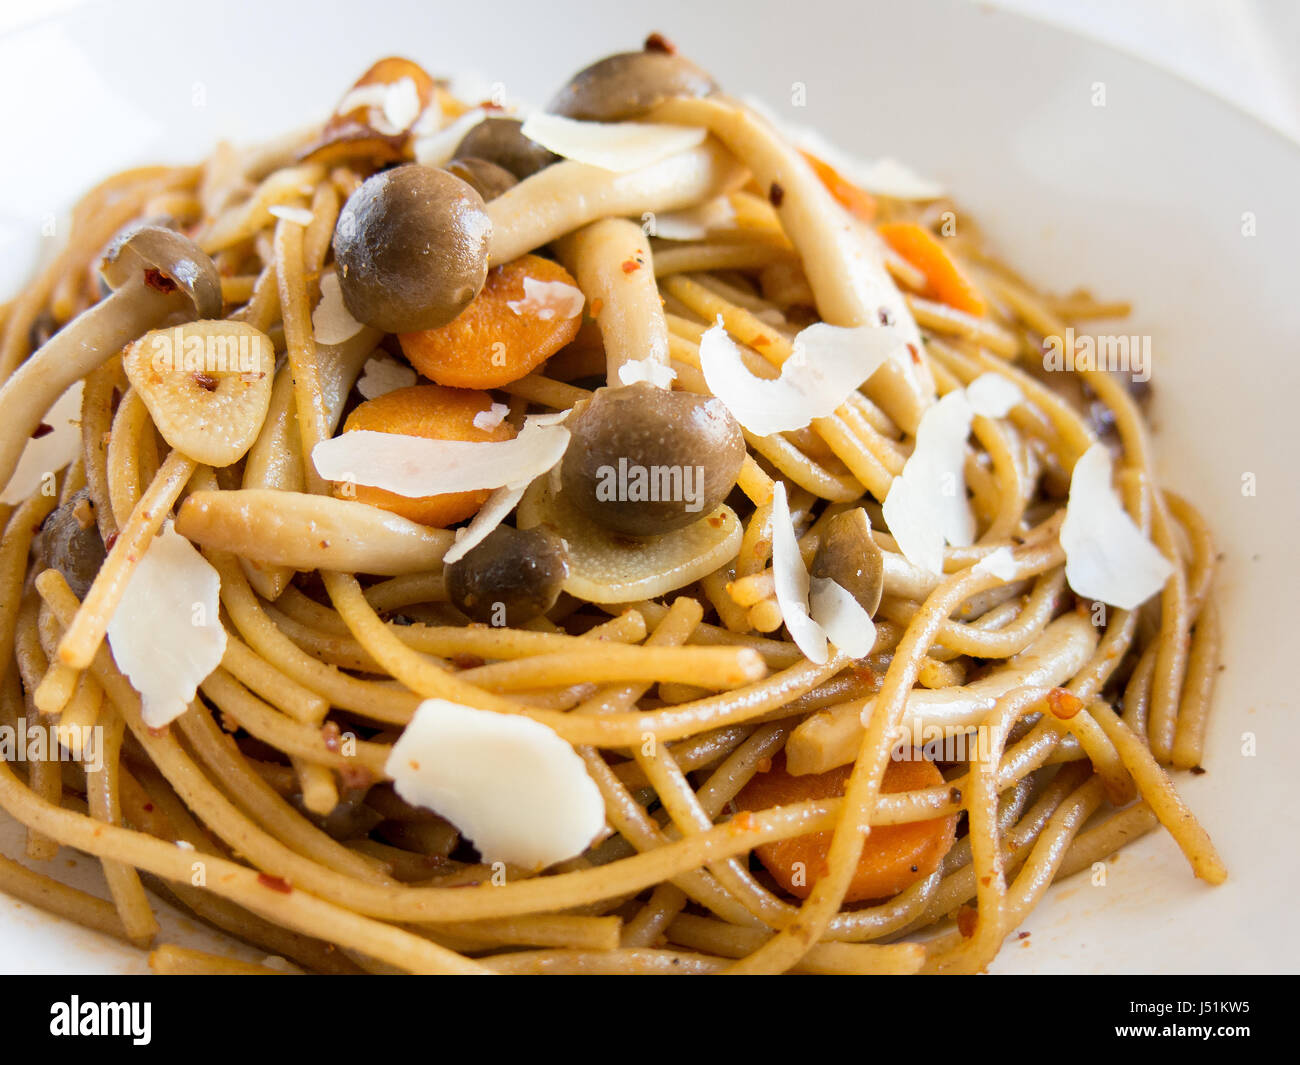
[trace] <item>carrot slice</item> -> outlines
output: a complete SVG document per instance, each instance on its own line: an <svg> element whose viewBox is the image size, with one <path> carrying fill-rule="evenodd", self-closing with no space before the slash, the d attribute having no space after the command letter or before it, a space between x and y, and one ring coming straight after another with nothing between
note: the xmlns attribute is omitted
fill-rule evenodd
<svg viewBox="0 0 1300 1065"><path fill-rule="evenodd" d="M801 149L800 153L810 165L819 179L835 199L853 215L864 222L870 222L874 219L876 211L876 201L870 194L845 178L830 164L809 152Z"/></svg>
<svg viewBox="0 0 1300 1065"><path fill-rule="evenodd" d="M856 872L844 899L850 902L891 897L934 872L955 841L957 814L928 820L876 827L868 834ZM796 802L844 795L852 766L845 765L821 774L794 776L787 772L783 754L774 759L770 771L757 773L735 798L738 809L754 811ZM774 879L793 896L807 898L816 882L825 874L832 833L821 832L761 845L754 852ZM917 750L910 761L890 761L882 782L882 792L902 792L943 785L941 772Z"/></svg>
<svg viewBox="0 0 1300 1065"><path fill-rule="evenodd" d="M399 335L399 340L405 356L420 373L442 385L463 388L493 388L521 379L574 338L581 324L582 315L566 316L571 308L549 307L534 309L526 298L525 281L565 284L577 289L576 281L559 264L532 254L491 269L481 291L456 319L437 329Z"/></svg>
<svg viewBox="0 0 1300 1065"><path fill-rule="evenodd" d="M434 439L479 442L505 441L515 437L515 429L506 420L490 430L474 425L475 416L490 409L493 399L487 392L445 388L432 385L417 385L390 392L358 405L345 421L344 431L369 430ZM342 498L352 498L392 512L424 525L446 527L470 517L479 510L490 494L487 489L413 498L366 485L335 485L334 494Z"/></svg>
<svg viewBox="0 0 1300 1065"><path fill-rule="evenodd" d="M923 273L927 282L926 296L973 315L982 317L987 311L987 305L977 289L936 237L925 228L914 222L895 222L878 225L878 233L893 250Z"/></svg>

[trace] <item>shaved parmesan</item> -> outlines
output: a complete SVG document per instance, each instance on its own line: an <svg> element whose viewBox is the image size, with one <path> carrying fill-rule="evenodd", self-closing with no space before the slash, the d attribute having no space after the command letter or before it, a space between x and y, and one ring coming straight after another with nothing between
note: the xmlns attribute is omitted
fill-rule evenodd
<svg viewBox="0 0 1300 1065"><path fill-rule="evenodd" d="M567 159L615 172L633 171L648 166L667 157L698 146L706 139L707 131L699 127L629 122L608 123L580 121L548 113L534 113L523 123L522 134L536 143Z"/></svg>
<svg viewBox="0 0 1300 1065"><path fill-rule="evenodd" d="M16 505L42 489L48 480L50 494L54 491L53 474L68 465L81 451L80 415L84 382L79 380L64 392L45 415L41 427L26 443L19 461L0 498L1 503Z"/></svg>
<svg viewBox="0 0 1300 1065"><path fill-rule="evenodd" d="M514 510L528 488L528 484L505 486L495 489L467 526L456 530L454 543L443 556L444 566L460 560L487 537Z"/></svg>
<svg viewBox="0 0 1300 1065"><path fill-rule="evenodd" d="M221 662L228 638L219 613L220 580L217 572L186 538L175 532L169 520L150 545L132 573L106 631L114 659L141 696L144 723L154 729L163 728L186 711L198 687Z"/></svg>
<svg viewBox="0 0 1300 1065"><path fill-rule="evenodd" d="M630 360L619 365L617 374L620 385L630 385L644 381L662 389L669 389L676 377L676 370L656 359L649 358L640 360Z"/></svg>
<svg viewBox="0 0 1300 1065"><path fill-rule="evenodd" d="M747 430L759 436L806 427L813 419L830 415L885 362L907 348L901 338L891 329L873 326L846 328L819 322L801 331L794 339L792 356L782 365L780 376L772 380L757 377L746 368L739 348L731 339L720 322L706 331L699 344L700 363L707 385Z"/></svg>
<svg viewBox="0 0 1300 1065"><path fill-rule="evenodd" d="M1172 565L1142 533L1125 510L1111 484L1111 458L1104 443L1095 443L1080 457L1073 470L1065 517L1059 538L1066 555L1066 578L1071 588L1078 594L1123 609L1133 609L1161 589L1172 572Z"/></svg>
<svg viewBox="0 0 1300 1065"><path fill-rule="evenodd" d="M480 108L464 113L449 124L415 140L413 148L416 161L424 165L440 167L451 159L464 136L487 117L487 113Z"/></svg>
<svg viewBox="0 0 1300 1065"><path fill-rule="evenodd" d="M365 399L370 400L416 383L417 375L413 368L385 355L378 355L368 359L364 365L362 374L356 383L357 390Z"/></svg>
<svg viewBox="0 0 1300 1065"><path fill-rule="evenodd" d="M828 659L828 641L840 651L861 658L869 653L875 641L875 623L853 595L832 579L824 578L811 579L803 562L789 510L784 482L777 480L772 501L771 525L773 578L776 596L786 627L797 646L810 661L821 665Z"/></svg>
<svg viewBox="0 0 1300 1065"><path fill-rule="evenodd" d="M966 389L966 395L974 414L992 418L1005 417L1013 407L1023 400L1023 394L1017 385L1008 378L996 373L988 372L977 377Z"/></svg>
<svg viewBox="0 0 1300 1065"><path fill-rule="evenodd" d="M560 460L571 436L565 427L527 422L518 436L510 441L476 442L433 439L366 430L350 431L316 445L312 454L318 473L327 480L377 487L414 499L441 494L488 489L527 482L552 468Z"/></svg>
<svg viewBox="0 0 1300 1065"><path fill-rule="evenodd" d="M532 871L581 854L605 827L604 802L575 750L551 729L529 717L478 710L437 698L423 701L393 747L385 767L399 796L408 803L433 810L449 820L474 844L486 862L503 861Z"/></svg>
<svg viewBox="0 0 1300 1065"><path fill-rule="evenodd" d="M484 431L490 431L500 426L509 412L508 404L493 402L489 409L476 413L473 419L474 426Z"/></svg>
<svg viewBox="0 0 1300 1065"><path fill-rule="evenodd" d="M384 136L395 136L409 129L420 115L420 105L418 91L413 78L404 77L390 84L374 84L359 86L350 91L336 108L336 114L345 115L363 108L367 109L369 125Z"/></svg>
<svg viewBox="0 0 1300 1065"><path fill-rule="evenodd" d="M286 205L274 205L268 208L268 213L275 217L304 226L309 225L313 219L313 213L306 208Z"/></svg>
<svg viewBox="0 0 1300 1065"><path fill-rule="evenodd" d="M884 519L902 554L913 564L931 573L942 574L944 544L969 545L974 539L974 518L967 498L964 471L965 448L974 412L963 390L953 390L926 410L918 426L915 446L900 475L895 477L883 505Z"/></svg>
<svg viewBox="0 0 1300 1065"><path fill-rule="evenodd" d="M1018 567L1011 548L1004 546L996 549L975 563L972 568L973 572L980 574L990 574L1004 581L1013 579Z"/></svg>
<svg viewBox="0 0 1300 1065"><path fill-rule="evenodd" d="M321 298L313 312L312 318L314 338L318 344L327 345L340 344L359 333L364 326L349 313L344 303L337 274L332 270L321 275L320 282Z"/></svg>
<svg viewBox="0 0 1300 1065"><path fill-rule="evenodd" d="M541 281L526 275L523 282L524 296L521 300L507 301L507 307L518 316L530 315L544 321L555 319L572 319L580 315L586 300L580 289L565 282L555 281Z"/></svg>
<svg viewBox="0 0 1300 1065"><path fill-rule="evenodd" d="M736 214L730 199L725 196L719 196L696 206L677 211L659 213L649 216L651 227L647 235L667 240L682 241L700 240L705 238L711 230L725 227L735 221Z"/></svg>

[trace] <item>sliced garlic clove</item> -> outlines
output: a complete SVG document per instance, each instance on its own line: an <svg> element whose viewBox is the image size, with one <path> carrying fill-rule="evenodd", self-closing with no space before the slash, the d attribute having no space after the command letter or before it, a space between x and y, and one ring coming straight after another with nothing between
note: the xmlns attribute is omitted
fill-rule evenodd
<svg viewBox="0 0 1300 1065"><path fill-rule="evenodd" d="M123 362L128 379L144 402L159 431L169 445L198 462L215 467L227 467L241 458L255 442L267 414L273 383L275 356L273 344L266 335L245 323L214 319L148 332L125 350Z"/></svg>
<svg viewBox="0 0 1300 1065"><path fill-rule="evenodd" d="M515 511L518 528L525 529L548 524L567 542L570 572L562 588L571 595L595 603L622 603L657 597L685 586L726 564L739 553L743 528L732 509L722 504L693 524L670 533L645 537L633 537L601 529L568 504L555 489L552 477L542 477L533 483Z"/></svg>

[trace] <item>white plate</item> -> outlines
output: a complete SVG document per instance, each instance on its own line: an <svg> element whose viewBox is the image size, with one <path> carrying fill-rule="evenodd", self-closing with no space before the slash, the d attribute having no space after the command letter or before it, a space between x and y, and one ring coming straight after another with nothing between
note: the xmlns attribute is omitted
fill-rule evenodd
<svg viewBox="0 0 1300 1065"><path fill-rule="evenodd" d="M1124 331L1154 337L1156 419L1162 474L1204 510L1226 555L1219 584L1226 649L1205 762L1207 775L1178 780L1184 795L1212 833L1232 873L1219 890L1198 883L1167 836L1156 834L1122 853L1101 888L1080 877L1056 888L1025 924L1029 939L1009 942L994 968L1006 972L1221 972L1294 970L1300 949L1300 910L1291 894L1297 880L1300 807L1288 790L1297 777L1287 752L1300 746L1300 716L1285 649L1294 639L1299 512L1293 464L1300 447L1300 302L1296 298L1300 149L1229 106L1133 59L1053 28L965 4L711 3L659 0L653 20L580 0L454 4L261 0L246 7L125 2L84 11L0 41L0 84L7 163L0 175L0 291L12 290L41 244L40 229L93 180L130 163L198 158L221 136L255 140L321 117L357 73L382 54L408 54L436 73L475 69L512 95L541 102L574 70L604 53L636 46L648 30L662 30L732 91L758 94L791 119L812 125L859 155L890 154L947 183L1013 263L1051 287L1087 285L1101 295L1133 298L1137 313ZM0 899L0 971L140 970L140 954ZM0 826L0 845L13 854L13 825ZM1243 734L1254 734L1257 755L1242 755ZM1242 495L1246 474L1254 474L1257 495ZM1248 212L1257 235L1242 235Z"/></svg>

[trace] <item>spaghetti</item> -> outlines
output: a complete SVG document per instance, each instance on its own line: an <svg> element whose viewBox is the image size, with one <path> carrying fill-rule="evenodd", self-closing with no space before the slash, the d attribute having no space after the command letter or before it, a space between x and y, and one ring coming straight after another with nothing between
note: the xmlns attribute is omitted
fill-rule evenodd
<svg viewBox="0 0 1300 1065"><path fill-rule="evenodd" d="M203 921L303 970L329 972L892 973L981 971L1050 885L1163 824L1202 880L1221 883L1225 869L1167 775L1200 765L1217 656L1213 541L1193 505L1157 486L1139 397L1107 369L1041 370L1044 344L1126 306L1041 293L993 257L972 226L941 236L951 203L870 195L718 89L656 35L642 52L608 58L576 76L553 102L550 126L468 104L407 60L385 59L365 75L321 128L250 152L223 146L200 166L139 168L105 180L75 208L70 244L0 315L6 475L66 384L81 388L74 457L9 507L0 555L0 728L50 729L64 744L4 753L0 805L27 828L27 858L42 861L66 845L103 861L108 902L0 857L0 890L146 949L159 935L150 889ZM605 824L575 852L532 868L487 853L446 808L412 801L392 754L435 703L544 730L572 754ZM135 674L128 645L133 585L177 534L212 584L220 644L186 707L159 724L158 693ZM1119 606L1078 590L1066 532L1072 470L1100 440L1113 456L1126 519L1169 569L1156 594ZM413 492L321 473L327 449L357 432L392 433L398 447L465 445L447 467L474 462L530 432L538 470ZM969 406L955 459L972 536L947 535L936 567L926 566L900 514L938 410ZM835 352L812 345L827 335L860 356L883 335L902 346L801 422L759 434L740 421L736 384L773 389ZM274 367L177 381L140 370L138 338L225 323L269 341ZM152 955L157 971L271 973L283 965L244 965L165 943ZM652 468L678 471L673 494L637 496L625 459L637 450ZM414 297L402 290L403 248L419 238L436 266ZM90 342L71 380L41 381L53 345ZM92 273L116 233L110 262L147 267L104 297ZM607 498L584 497L596 459L619 474ZM73 739L93 728L103 742L66 765ZM568 440L561 460L537 460L542 441ZM1014 398L995 411L974 398L997 388Z"/></svg>

